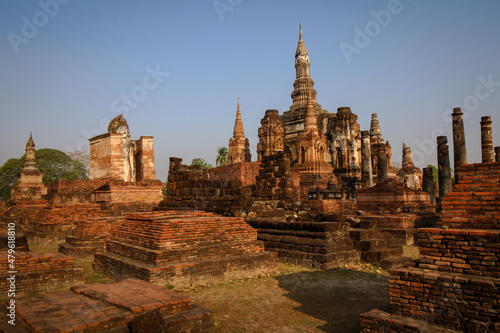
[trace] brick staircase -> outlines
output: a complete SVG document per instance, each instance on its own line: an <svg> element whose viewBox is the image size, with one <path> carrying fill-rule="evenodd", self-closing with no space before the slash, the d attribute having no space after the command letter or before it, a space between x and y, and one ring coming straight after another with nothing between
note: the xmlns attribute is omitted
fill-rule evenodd
<svg viewBox="0 0 500 333"><path fill-rule="evenodd" d="M406 267L390 270L390 288L391 314L376 310L361 315L362 332L442 332L446 329L464 332L500 332L500 162L491 162L478 164L464 165L457 171L461 175L452 192L442 199L442 222L438 224L441 228L423 228L418 231L420 259L412 262Z"/></svg>
<svg viewBox="0 0 500 333"><path fill-rule="evenodd" d="M371 263L387 270L394 267L398 267L411 260L410 258L402 257L403 253L402 246L394 239L390 237L386 237L377 227L377 221L373 220L359 222L359 228L349 228L349 235L353 240L356 247L361 253L361 259L366 262Z"/></svg>
<svg viewBox="0 0 500 333"><path fill-rule="evenodd" d="M107 239L111 236L113 230L125 220L119 217L100 217L77 222L71 236L66 236L66 243L60 244L59 247L58 252L77 258L84 259L93 259L94 252L102 252L106 250Z"/></svg>

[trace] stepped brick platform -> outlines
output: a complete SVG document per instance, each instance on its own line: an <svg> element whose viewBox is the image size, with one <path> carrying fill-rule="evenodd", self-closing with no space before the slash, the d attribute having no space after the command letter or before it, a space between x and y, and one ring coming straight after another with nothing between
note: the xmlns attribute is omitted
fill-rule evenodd
<svg viewBox="0 0 500 333"><path fill-rule="evenodd" d="M95 270L115 279L134 277L162 286L174 286L178 288L186 288L217 283L260 275L274 273L277 268L276 254L264 251L263 243L257 240L257 232L241 218L222 217L211 213L196 211L166 211L150 213L131 213L126 215L125 220L114 232L113 238L108 240L107 247L108 252L95 254Z"/></svg>
<svg viewBox="0 0 500 333"><path fill-rule="evenodd" d="M76 223L76 227L73 231L72 235L66 237L66 243L59 245L58 252L77 258L86 259L93 259L94 252L102 252L106 250L106 246L107 240L111 235L114 229L124 221L124 218L120 217L102 217L98 218L90 219Z"/></svg>
<svg viewBox="0 0 500 333"><path fill-rule="evenodd" d="M353 242L349 236L348 231L351 223L345 222L286 222L267 219L247 219L248 223L258 230L258 238L263 241L266 249L277 253L281 261L293 264L324 269L332 269L344 267L346 265L356 264L360 262L360 253L356 249Z"/></svg>
<svg viewBox="0 0 500 333"><path fill-rule="evenodd" d="M376 228L385 234L390 235L395 242L400 245L412 245L414 242L417 228L430 227L434 227L439 220L439 216L434 213L429 213L417 214L405 213L403 214L370 214L359 216L354 216L363 223L376 223Z"/></svg>
<svg viewBox="0 0 500 333"><path fill-rule="evenodd" d="M209 332L212 324L213 316L211 312L192 304L190 297L135 279L128 279L117 283L83 285L74 287L69 292L60 292L18 299L16 303L16 310L17 322L22 324L25 332L84 332L111 331L117 333L131 332L127 326L134 318L145 314L147 310L156 309L163 318L164 323L159 328L166 332ZM0 329L9 329L8 324L1 324Z"/></svg>
<svg viewBox="0 0 500 333"><path fill-rule="evenodd" d="M17 251L14 256L13 266L9 266L13 263L9 262L8 251L0 251L0 288L5 291L9 290L10 281L6 279L12 274L15 274L15 291L16 297L39 292L48 292L70 288L73 284L84 283L85 277L84 268L74 265L71 257L58 253L44 253ZM8 273L14 270L16 273Z"/></svg>
<svg viewBox="0 0 500 333"><path fill-rule="evenodd" d="M398 179L390 178L382 182L378 183L373 187L361 189L357 191L357 200L359 209L367 211L376 211L383 207L386 210L391 210L395 211L399 209L404 211L413 212L435 212L436 209L434 205L430 203L430 197L428 192L409 188L404 186Z"/></svg>
<svg viewBox="0 0 500 333"><path fill-rule="evenodd" d="M361 253L361 259L366 262L374 264L387 270L394 267L398 267L411 260L412 259L403 256L403 250L401 245L393 238L384 234L377 227L377 222L372 220L373 221L362 221L359 228L349 228L349 235L353 240L356 247Z"/></svg>
<svg viewBox="0 0 500 333"><path fill-rule="evenodd" d="M463 165L457 172L460 176L451 193L442 199L442 222L438 224L442 228L423 228L418 231L420 258L404 267L391 270L390 283L391 315L372 311L361 315L362 332L390 332L394 325L401 325L410 320L415 319L446 328L463 332L500 332L500 204L500 162L490 162L481 164Z"/></svg>

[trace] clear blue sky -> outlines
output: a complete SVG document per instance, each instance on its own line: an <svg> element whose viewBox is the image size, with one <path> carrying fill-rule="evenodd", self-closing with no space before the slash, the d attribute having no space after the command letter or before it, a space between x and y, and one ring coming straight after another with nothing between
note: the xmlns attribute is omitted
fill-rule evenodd
<svg viewBox="0 0 500 333"><path fill-rule="evenodd" d="M260 0L108 1L55 0L29 1L0 1L0 163L23 154L31 130L37 148L53 148L65 151L88 149L88 137L104 132L110 119L124 111L134 140L142 136L154 136L157 178L166 181L169 156L182 157L187 164L195 157L200 157L215 165L216 147L227 146L233 130L237 99L240 98L245 135L250 139L254 161L258 127L266 109L289 110L295 76L294 57L298 39L298 24L302 23L304 40L310 55L311 71L320 104L331 113L341 106L349 106L357 116L362 130L369 129L371 112L378 113L383 136L393 146L393 161L400 163L402 141L411 147L418 167L436 163L435 135L447 135L452 149L451 125L448 117L453 107L463 105L469 162L480 162L480 117L486 115L492 116L494 144L500 146L500 1L409 1L326 1ZM157 72L155 81L149 72Z"/></svg>

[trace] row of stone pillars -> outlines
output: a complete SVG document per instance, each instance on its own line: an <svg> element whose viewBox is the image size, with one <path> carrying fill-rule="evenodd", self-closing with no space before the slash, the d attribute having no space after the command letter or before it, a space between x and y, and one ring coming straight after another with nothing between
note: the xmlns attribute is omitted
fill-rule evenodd
<svg viewBox="0 0 500 333"><path fill-rule="evenodd" d="M455 180L460 179L460 166L467 164L465 136L463 121L463 114L460 108L453 108L452 119L454 155ZM437 141L438 170L439 198L443 197L452 190L452 185L449 154L449 150L446 136L438 136ZM492 129L492 122L490 116L485 116L481 118L481 141L482 163L495 162L500 162L500 146L493 148ZM428 167L423 169L423 190L430 193L430 198L432 203L436 203L435 192L435 182L434 182L431 168Z"/></svg>

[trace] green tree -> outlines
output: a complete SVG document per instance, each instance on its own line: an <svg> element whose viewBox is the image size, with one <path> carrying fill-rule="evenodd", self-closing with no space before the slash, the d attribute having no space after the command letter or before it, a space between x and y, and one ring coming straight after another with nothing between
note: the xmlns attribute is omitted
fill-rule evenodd
<svg viewBox="0 0 500 333"><path fill-rule="evenodd" d="M35 154L38 168L43 174L42 182L46 185L58 179L87 179L87 171L85 167L81 162L74 160L64 152L54 149L44 148L36 151ZM0 198L4 200L9 200L11 189L17 182L18 176L22 169L25 159L25 155L20 158L13 158L8 160L0 169Z"/></svg>
<svg viewBox="0 0 500 333"><path fill-rule="evenodd" d="M220 147L217 149L216 166L218 166L228 164L228 149L225 147Z"/></svg>
<svg viewBox="0 0 500 333"><path fill-rule="evenodd" d="M203 158L194 158L191 163L191 166L196 165L200 165L202 169L210 169L214 167L212 165L207 163Z"/></svg>
<svg viewBox="0 0 500 333"><path fill-rule="evenodd" d="M43 174L43 183L47 185L58 179L71 179L76 180L87 179L86 168L83 163L73 159L67 154L56 149L44 148L36 151L36 157L38 168Z"/></svg>
<svg viewBox="0 0 500 333"><path fill-rule="evenodd" d="M3 166L0 169L0 198L5 201L10 198L11 188L17 183L18 175L22 169L24 162L24 157L18 159L12 158L5 162Z"/></svg>
<svg viewBox="0 0 500 333"><path fill-rule="evenodd" d="M435 166L431 164L428 164L427 167L430 167L432 170L433 178L435 183L437 184L438 182L438 168ZM451 167L450 169L450 172L452 180L454 179L454 171Z"/></svg>
<svg viewBox="0 0 500 333"><path fill-rule="evenodd" d="M433 179L436 184L438 183L438 171L437 167L431 164L429 164L426 166L432 169L432 171Z"/></svg>

